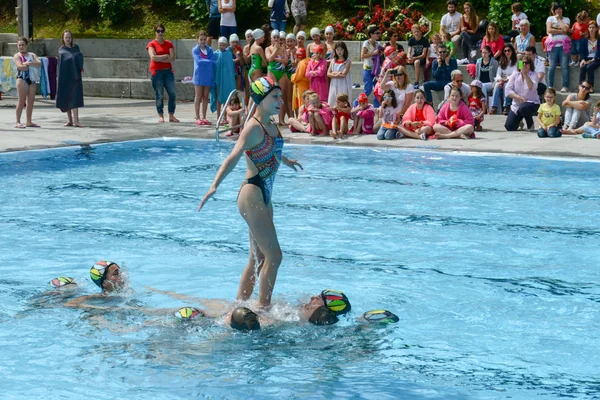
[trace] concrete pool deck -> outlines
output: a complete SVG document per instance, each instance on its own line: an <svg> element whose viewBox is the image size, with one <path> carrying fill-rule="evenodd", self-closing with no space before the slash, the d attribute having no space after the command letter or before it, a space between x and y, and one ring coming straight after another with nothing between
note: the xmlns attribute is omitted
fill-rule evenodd
<svg viewBox="0 0 600 400"><path fill-rule="evenodd" d="M16 98L4 97L0 102L0 152L5 152L113 142L166 137L215 139L214 127L199 127L194 124L193 103L178 103L176 115L180 120L179 124L168 123L158 124L154 101L145 100L102 98L85 98L85 107L80 110L80 119L85 128L63 127L67 116L56 109L54 101L36 99L32 120L42 128L14 129ZM486 116L483 132L477 132L477 140L436 140L424 141L409 139L382 141L376 139L375 135L351 136L337 141L329 137L312 137L305 133L293 133L286 129L281 129L287 143L392 148L454 152L498 153L522 155L600 159L600 139L583 139L580 135L549 139L539 139L535 132L522 131L516 132L506 132L503 127L505 116ZM223 132L220 137L222 141L228 141ZM212 114L211 123L217 120ZM24 110L22 122L26 121Z"/></svg>

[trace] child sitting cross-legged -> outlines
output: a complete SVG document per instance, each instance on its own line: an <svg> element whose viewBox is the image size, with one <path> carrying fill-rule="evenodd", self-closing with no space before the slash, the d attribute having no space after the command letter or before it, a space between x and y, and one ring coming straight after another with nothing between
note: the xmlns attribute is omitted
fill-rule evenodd
<svg viewBox="0 0 600 400"><path fill-rule="evenodd" d="M561 112L560 107L555 103L556 97L556 92L554 88L549 88L545 91L544 98L546 102L539 107L538 112L538 122L540 127L537 132L538 137L542 138L545 137L561 137L561 130L559 129Z"/></svg>
<svg viewBox="0 0 600 400"><path fill-rule="evenodd" d="M377 133L377 139L381 140L385 139L390 140L396 138L401 138L404 136L398 130L397 128L401 118L400 109L397 104L396 98L393 90L388 90L383 93L381 107L377 110L378 116L381 120L381 126Z"/></svg>
<svg viewBox="0 0 600 400"><path fill-rule="evenodd" d="M332 111L327 102L320 100L319 96L315 93L309 95L308 104L306 108L308 115L308 123L309 125L307 131L311 136L318 135L326 135L330 133L333 115Z"/></svg>
<svg viewBox="0 0 600 400"><path fill-rule="evenodd" d="M358 105L352 110L351 115L354 120L354 124L352 128L352 133L359 134L374 134L374 123L375 111L372 105L369 104L367 95L365 93L361 93L358 98Z"/></svg>

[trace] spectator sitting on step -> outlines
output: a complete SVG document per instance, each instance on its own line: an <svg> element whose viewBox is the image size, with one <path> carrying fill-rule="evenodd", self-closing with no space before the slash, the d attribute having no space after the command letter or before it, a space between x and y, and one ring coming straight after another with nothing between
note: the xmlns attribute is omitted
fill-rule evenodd
<svg viewBox="0 0 600 400"><path fill-rule="evenodd" d="M502 55L502 51L504 47L505 43L503 38L499 32L498 25L494 22L490 22L487 27L486 33L481 43L481 48L488 46L491 48L494 59L495 58L499 61Z"/></svg>
<svg viewBox="0 0 600 400"><path fill-rule="evenodd" d="M577 93L569 94L567 98L563 101L562 106L564 110L564 123L563 130L574 130L590 120L590 112L592 103L590 97L591 84L587 81L582 81L579 86L579 89Z"/></svg>
<svg viewBox="0 0 600 400"><path fill-rule="evenodd" d="M526 52L527 48L532 46L535 47L536 42L535 37L531 34L530 29L530 22L526 19L520 20L520 27L521 29L520 34L515 37L515 51L516 49L518 60L522 59Z"/></svg>
<svg viewBox="0 0 600 400"><path fill-rule="evenodd" d="M494 82L493 98L491 104L491 109L490 114L496 114L500 106L501 97L504 97L503 108L502 114L508 115L510 104L511 106L512 100L504 93L505 85L510 77L517 67L517 58L513 46L510 44L506 44L503 49L503 51L499 61L499 66Z"/></svg>
<svg viewBox="0 0 600 400"><path fill-rule="evenodd" d="M468 107L461 99L461 93L457 88L453 87L450 92L449 100L438 113L437 122L433 128L436 139L446 139L457 138L468 139L474 137L474 119L471 112Z"/></svg>
<svg viewBox="0 0 600 400"><path fill-rule="evenodd" d="M469 85L464 82L464 77L462 71L458 69L451 71L451 82L444 86L444 100L439 104L438 109L439 109L448 101L450 94L451 89L455 88L459 90L461 94L461 100L467 104L469 103L467 99L471 91Z"/></svg>
<svg viewBox="0 0 600 400"><path fill-rule="evenodd" d="M442 91L447 83L451 82L451 71L458 69L456 60L449 55L446 45L440 44L438 48L438 53L439 55L438 59L434 60L432 66L432 72L434 80L432 81L425 82L423 86L426 97L426 101L431 105L433 100L431 91Z"/></svg>
<svg viewBox="0 0 600 400"><path fill-rule="evenodd" d="M440 33L443 37L444 32L450 34L450 39L455 49L459 47L460 41L461 40L460 33L460 25L462 14L456 11L457 4L456 0L450 0L446 1L448 13L443 16L440 22Z"/></svg>
<svg viewBox="0 0 600 400"><path fill-rule="evenodd" d="M493 85L494 79L497 73L498 67L498 63L496 59L492 57L491 49L488 45L481 49L482 57L477 60L476 65L476 70L475 79L479 80L482 84L482 91L486 99L491 96L492 92Z"/></svg>

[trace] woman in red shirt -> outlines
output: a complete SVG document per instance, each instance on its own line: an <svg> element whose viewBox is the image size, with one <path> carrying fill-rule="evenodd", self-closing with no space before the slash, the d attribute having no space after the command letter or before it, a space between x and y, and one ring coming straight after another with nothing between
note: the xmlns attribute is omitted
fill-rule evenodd
<svg viewBox="0 0 600 400"><path fill-rule="evenodd" d="M499 32L498 25L494 22L490 22L488 25L485 37L482 40L480 49L482 49L486 46L490 46L492 50L493 57L498 60L502 54L502 52L504 45L504 40L502 36Z"/></svg>
<svg viewBox="0 0 600 400"><path fill-rule="evenodd" d="M156 106L159 117L158 122L163 124L164 120L164 114L163 110L164 104L164 90L166 90L168 95L168 104L169 122L180 122L175 118L174 114L176 106L176 92L175 81L172 64L175 60L175 51L172 42L164 39L165 28L161 23L154 26L155 35L155 39L148 44L146 48L150 57L150 69L152 85L156 95Z"/></svg>

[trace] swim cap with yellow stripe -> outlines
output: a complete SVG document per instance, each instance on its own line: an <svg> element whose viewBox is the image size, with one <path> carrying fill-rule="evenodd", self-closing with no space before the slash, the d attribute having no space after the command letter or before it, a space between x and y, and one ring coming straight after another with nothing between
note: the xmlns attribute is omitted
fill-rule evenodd
<svg viewBox="0 0 600 400"><path fill-rule="evenodd" d="M321 296L324 302L325 306L335 313L337 315L342 315L347 313L351 311L351 305L348 298L343 292L331 289L327 289L321 292Z"/></svg>

